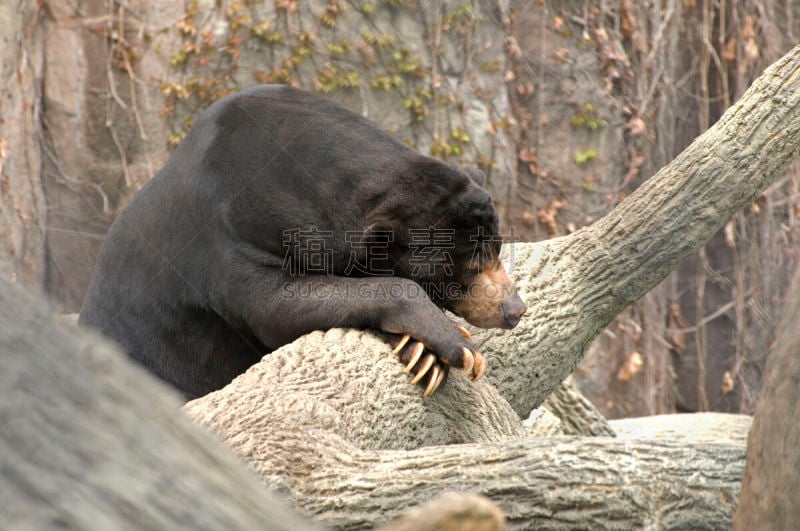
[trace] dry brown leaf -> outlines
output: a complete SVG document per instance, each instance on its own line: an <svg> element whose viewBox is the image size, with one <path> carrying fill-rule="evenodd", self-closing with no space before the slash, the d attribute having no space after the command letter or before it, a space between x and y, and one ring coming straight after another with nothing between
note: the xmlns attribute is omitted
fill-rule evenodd
<svg viewBox="0 0 800 531"><path fill-rule="evenodd" d="M756 33L755 28L755 21L751 15L747 15L745 18L745 24L742 33L742 37L747 40L754 38Z"/></svg>
<svg viewBox="0 0 800 531"><path fill-rule="evenodd" d="M744 52L745 62L751 62L759 57L759 48L755 40L756 39L748 39L745 43Z"/></svg>
<svg viewBox="0 0 800 531"><path fill-rule="evenodd" d="M508 53L513 59L518 59L522 57L521 49L516 39L512 36L505 37L505 46Z"/></svg>
<svg viewBox="0 0 800 531"><path fill-rule="evenodd" d="M632 351L627 357L625 361L618 370L617 379L624 382L630 382L643 367L644 363L642 355L636 351Z"/></svg>
<svg viewBox="0 0 800 531"><path fill-rule="evenodd" d="M540 209L537 213L537 217L540 222L547 227L549 234L556 235L558 226L556 217L557 217L559 211L567 206L567 202L565 200L557 198L550 202L550 203L546 208Z"/></svg>
<svg viewBox="0 0 800 531"><path fill-rule="evenodd" d="M726 43L722 51L721 55L723 59L729 62L733 62L736 60L737 50L737 41L732 36Z"/></svg>
<svg viewBox="0 0 800 531"><path fill-rule="evenodd" d="M525 84L519 83L516 89L520 97L525 98L531 96L534 92L535 88L532 83L523 83Z"/></svg>
<svg viewBox="0 0 800 531"><path fill-rule="evenodd" d="M729 248L734 249L736 248L735 225L733 220L728 221L724 227L724 235L726 244Z"/></svg>
<svg viewBox="0 0 800 531"><path fill-rule="evenodd" d="M633 136L638 136L644 134L646 131L646 125L643 119L639 115L635 115L627 122L626 127L630 135Z"/></svg>
<svg viewBox="0 0 800 531"><path fill-rule="evenodd" d="M536 217L533 213L529 211L525 211L523 214L522 219L524 224L529 227L533 226L535 222Z"/></svg>
<svg viewBox="0 0 800 531"><path fill-rule="evenodd" d="M520 160L527 163L534 162L538 160L536 153L532 150L528 148L523 148L518 155Z"/></svg>
<svg viewBox="0 0 800 531"><path fill-rule="evenodd" d="M3 170L4 162L7 156L7 145L6 141L2 138L0 138L0 175L3 175Z"/></svg>
<svg viewBox="0 0 800 531"><path fill-rule="evenodd" d="M566 48L560 48L553 50L552 55L553 62L558 63L563 63L569 56L569 50Z"/></svg>
<svg viewBox="0 0 800 531"><path fill-rule="evenodd" d="M622 2L620 9L621 26L620 29L621 33L624 38L630 38L638 25L633 12L635 8L633 1L627 0Z"/></svg>
<svg viewBox="0 0 800 531"><path fill-rule="evenodd" d="M733 390L735 386L733 378L730 371L726 371L723 375L721 385L721 390L723 394L726 394Z"/></svg>
<svg viewBox="0 0 800 531"><path fill-rule="evenodd" d="M628 171L627 171L623 181L626 184L633 180L639 173L640 168L645 160L644 155L634 152L631 156L628 162Z"/></svg>
<svg viewBox="0 0 800 531"><path fill-rule="evenodd" d="M518 158L523 162L527 163L530 171L534 174L538 174L538 158L535 152L527 148L523 148L519 153Z"/></svg>
<svg viewBox="0 0 800 531"><path fill-rule="evenodd" d="M275 10L282 10L280 9L286 10L287 13L292 13L298 10L298 0L275 0Z"/></svg>
<svg viewBox="0 0 800 531"><path fill-rule="evenodd" d="M683 330L688 328L688 324L683 317L680 306L677 302L673 302L670 306L670 310L668 316L668 323L666 334L666 340L679 355L682 354L686 346L686 336Z"/></svg>

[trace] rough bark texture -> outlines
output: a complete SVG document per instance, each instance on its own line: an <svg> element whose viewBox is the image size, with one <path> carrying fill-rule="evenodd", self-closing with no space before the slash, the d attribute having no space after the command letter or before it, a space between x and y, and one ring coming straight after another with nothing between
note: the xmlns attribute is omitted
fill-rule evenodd
<svg viewBox="0 0 800 531"><path fill-rule="evenodd" d="M743 449L719 445L678 447L649 442L613 441L540 442L519 438L517 418L487 382L472 384L454 376L445 389L423 403L400 376L400 366L388 354L388 346L370 334L333 331L312 334L276 351L224 389L187 405L187 412L216 431L270 482L286 483L303 507L333 525L357 528L394 515L393 510L430 499L437 491L452 485L486 494L507 512L511 524L547 526L581 522L590 525L702 527L730 520L735 503ZM517 284L530 312L515 331L475 331L475 336L488 361L487 375L517 413L525 413L542 402L576 365L590 341L617 313L648 290L772 181L780 176L800 147L800 46L770 68L729 112L710 130L607 217L571 236L537 244L516 244L511 259ZM631 496L587 496L586 489L607 489L621 483L636 485ZM444 447L422 445L492 440L508 441ZM585 486L577 491L560 488L558 481ZM391 407L397 412L394 422L384 416ZM541 495L551 488L559 490L555 498ZM621 453L631 454L631 464L622 463ZM393 448L415 449L404 454Z"/></svg>
<svg viewBox="0 0 800 531"><path fill-rule="evenodd" d="M29 295L0 277L0 350L3 364L0 373L0 516L0 529L208 529L264 529L293 531L312 528L266 493L263 484L220 444L179 412L179 401L175 395L131 363L113 345L84 330L58 322L41 303L35 303Z"/></svg>
<svg viewBox="0 0 800 531"><path fill-rule="evenodd" d="M639 185L676 157L694 138L708 129L768 65L796 46L800 3L786 0L704 1L664 0L560 0L510 0L509 5L514 14L505 32L519 49L509 46L511 76L507 78L520 158L507 216L524 242L568 234L599 219ZM687 411L706 410L753 413L766 354L774 339L785 289L798 262L797 245L800 233L795 206L800 174L796 163L750 207L735 215L707 244L640 300L618 315L595 340L573 376L582 391L609 418ZM632 356L644 361L637 371L618 378L619 371ZM595 159L578 165L576 156L590 150Z"/></svg>
<svg viewBox="0 0 800 531"><path fill-rule="evenodd" d="M800 318L800 274L795 277L787 299L779 337L766 365L767 372L748 441L747 463L734 528L739 530L760 529L787 530L796 528L800 519L800 427L797 422L797 408L800 401Z"/></svg>
<svg viewBox="0 0 800 531"><path fill-rule="evenodd" d="M287 485L299 505L325 523L342 529L363 529L397 516L405 508L429 501L445 489L485 495L500 507L506 515L509 527L542 529L639 528L694 529L724 527L732 518L744 462L744 446L604 438L527 438L485 443L422 447L406 451L392 450L400 442L417 441L421 434L457 428L462 432L485 433L486 417L480 409L472 409L472 419L461 417L459 400L475 403L474 396L490 392L487 384L472 385L454 377L445 390L422 402L417 390L400 381L385 348L376 340L377 351L343 359L334 351L329 369L309 370L292 382L285 377L302 369L275 374L275 370L301 359L291 345L274 353L222 390L187 404L186 412L213 429L272 485ZM370 379L377 379L372 388L390 388L394 401L382 403L386 413L375 411L375 392L369 393ZM309 337L308 344L337 347L342 332ZM394 423L383 423L374 417L394 412ZM373 421L377 435L368 436L358 426L369 426ZM352 383L330 376L340 371ZM362 388L360 393L349 394L348 388ZM343 401L350 418L342 418ZM444 414L449 408L457 410L449 416ZM355 416L368 418L354 423Z"/></svg>
<svg viewBox="0 0 800 531"><path fill-rule="evenodd" d="M541 407L546 409L560 420L563 433L569 435L604 436L615 436L614 430L607 420L600 414L589 400L581 394L569 377L547 398Z"/></svg>
<svg viewBox="0 0 800 531"><path fill-rule="evenodd" d="M565 234L595 221L708 127L766 65L792 46L800 8L792 1L686 2L681 0L611 1L448 0L433 2L245 2L230 0L193 2L92 0L15 1L0 6L3 97L0 106L0 270L35 286L43 285L61 310L78 311L99 243L118 208L156 172L168 153L167 138L190 125L183 119L209 105L211 97L197 98L197 91L236 90L260 81L282 81L325 93L368 116L402 139L457 164L479 164L489 175L489 186L506 224L525 240ZM798 259L792 252L800 231L793 205L800 176L798 165L744 214L736 216L706 247L636 305L619 316L594 343L575 381L606 415L616 416L703 409L751 412L787 277ZM616 379L618 368L633 351L646 361L631 381ZM282 39L270 43L252 33L265 24ZM574 156L591 148L597 158L579 165ZM720 382L727 371L735 387L722 393ZM286 79L274 75L287 67L291 71Z"/></svg>
<svg viewBox="0 0 800 531"><path fill-rule="evenodd" d="M0 275L34 286L41 286L44 277L45 207L45 198L39 178L42 161L36 131L42 110L39 95L43 53L40 29L37 24L40 10L30 2L20 0L0 2L0 18L3 22L0 28L0 100Z"/></svg>
<svg viewBox="0 0 800 531"><path fill-rule="evenodd" d="M410 378L402 372L403 367L391 353L389 344L375 333L333 328L326 332L314 332L270 354L222 390L188 403L187 409L197 420L224 432L246 434L251 443L242 448L254 456L275 444L291 448L289 441L262 440L261 430L272 432L274 427L260 419L261 415L284 417L296 423L294 431L324 430L364 449L411 449L425 446L464 443L484 443L521 438L526 433L520 419L492 385L485 381L473 383L454 374L434 400L420 400L421 388L407 383ZM268 436L282 437L286 434L276 432Z"/></svg>

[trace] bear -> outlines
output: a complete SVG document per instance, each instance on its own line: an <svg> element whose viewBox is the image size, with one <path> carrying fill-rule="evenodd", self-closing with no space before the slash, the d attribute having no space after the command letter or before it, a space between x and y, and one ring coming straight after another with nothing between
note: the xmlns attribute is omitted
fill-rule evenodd
<svg viewBox="0 0 800 531"><path fill-rule="evenodd" d="M479 327L514 327L527 309L499 260L501 242L498 216L479 169L461 169L416 151L362 116L322 96L283 85L259 85L218 100L203 112L162 168L119 213L104 239L78 320L116 341L130 356L191 400L221 388L270 352L311 331L345 327L380 330L399 337L394 353L429 395L444 383L451 367L476 380L486 367L468 332L445 315L446 309Z"/></svg>

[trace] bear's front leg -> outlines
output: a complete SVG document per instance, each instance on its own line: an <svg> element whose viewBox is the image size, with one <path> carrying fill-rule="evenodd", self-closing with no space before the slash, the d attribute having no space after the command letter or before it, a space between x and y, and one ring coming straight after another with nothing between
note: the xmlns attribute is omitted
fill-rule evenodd
<svg viewBox="0 0 800 531"><path fill-rule="evenodd" d="M228 272L224 285L214 296L214 306L217 312L230 323L248 328L267 347L275 349L311 331L338 327L371 328L403 336L394 351L406 365L406 372L415 373L412 383L424 382L425 388L423 396L428 396L444 383L450 367L463 369L463 373L477 379L484 373L484 362L466 330L455 325L431 300L418 284L410 280L394 277L376 277L358 278L322 275L289 276L274 268L256 266L244 268L240 266Z"/></svg>

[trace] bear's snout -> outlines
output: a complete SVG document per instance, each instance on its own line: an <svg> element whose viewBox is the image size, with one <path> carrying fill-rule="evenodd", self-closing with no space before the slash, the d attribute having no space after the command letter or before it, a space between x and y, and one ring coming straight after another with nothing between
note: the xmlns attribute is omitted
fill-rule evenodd
<svg viewBox="0 0 800 531"><path fill-rule="evenodd" d="M505 328L512 329L517 325L527 310L526 306L516 292L512 296L504 300L500 305L503 316L507 325Z"/></svg>
<svg viewBox="0 0 800 531"><path fill-rule="evenodd" d="M503 328L510 329L516 326L528 308L519 296L504 267L498 261L488 267L481 273L471 278L467 290L468 296L454 302L451 309L472 324L484 328Z"/></svg>

